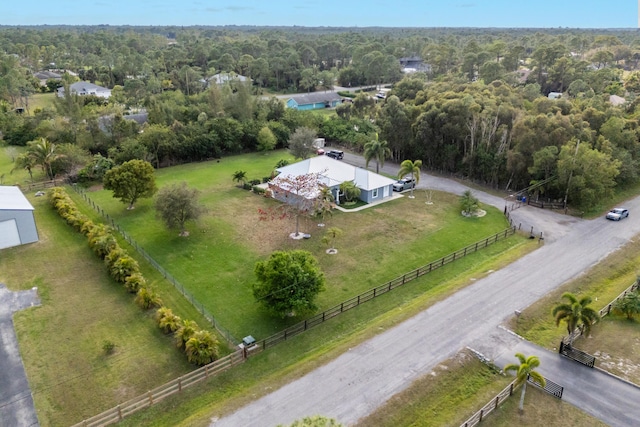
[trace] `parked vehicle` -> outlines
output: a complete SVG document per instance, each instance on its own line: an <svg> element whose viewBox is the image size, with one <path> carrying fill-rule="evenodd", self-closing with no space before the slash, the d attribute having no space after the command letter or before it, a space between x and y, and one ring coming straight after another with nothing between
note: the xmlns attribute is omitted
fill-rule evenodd
<svg viewBox="0 0 640 427"><path fill-rule="evenodd" d="M629 216L629 212L627 209L623 208L614 208L607 213L606 218L610 220L618 221Z"/></svg>
<svg viewBox="0 0 640 427"><path fill-rule="evenodd" d="M396 191L400 192L413 188L415 188L416 184L415 179L411 178L404 178L397 181L397 182L393 184L393 190Z"/></svg>
<svg viewBox="0 0 640 427"><path fill-rule="evenodd" d="M327 153L326 151L326 155L337 160L342 160L344 156L344 152L339 150L329 150Z"/></svg>

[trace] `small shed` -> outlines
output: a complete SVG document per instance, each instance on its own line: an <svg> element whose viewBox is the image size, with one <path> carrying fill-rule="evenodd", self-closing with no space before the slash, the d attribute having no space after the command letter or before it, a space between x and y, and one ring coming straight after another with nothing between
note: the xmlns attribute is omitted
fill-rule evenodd
<svg viewBox="0 0 640 427"><path fill-rule="evenodd" d="M0 249L36 242L39 240L33 212L33 207L17 186L0 186Z"/></svg>

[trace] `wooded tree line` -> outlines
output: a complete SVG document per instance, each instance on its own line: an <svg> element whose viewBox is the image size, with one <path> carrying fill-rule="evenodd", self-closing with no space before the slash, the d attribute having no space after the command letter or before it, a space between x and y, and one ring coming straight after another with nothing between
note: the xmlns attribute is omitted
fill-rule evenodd
<svg viewBox="0 0 640 427"><path fill-rule="evenodd" d="M419 159L430 169L459 174L497 187L518 189L550 179L539 191L552 198L568 197L574 204L587 205L616 187L638 180L638 129L636 96L640 88L640 39L634 31L556 30L374 29L185 28L56 27L52 28L2 28L0 36L0 129L6 143L20 146L43 137L55 146L58 154L48 165L50 174L71 173L87 179L98 179L112 165L135 159L147 160L157 167L249 151L285 147L292 133L300 127L312 129L320 136L358 151L377 137L388 144L392 160ZM337 117L286 109L281 101L256 95L261 89L297 91L325 90L335 77L340 85L396 83L383 103L364 93L337 108ZM80 77L114 89L111 99L69 96L56 100L54 109L40 109L32 115L15 114L12 108L24 106L36 88L33 72L54 67L77 72ZM400 74L399 57L420 55L430 66L430 73ZM252 83L207 84L201 80L219 71L242 74L252 79ZM125 111L142 107L148 111L148 123L141 125L123 115ZM619 107L609 103L609 95L623 96L627 101ZM549 91L564 92L565 99L547 99Z"/></svg>

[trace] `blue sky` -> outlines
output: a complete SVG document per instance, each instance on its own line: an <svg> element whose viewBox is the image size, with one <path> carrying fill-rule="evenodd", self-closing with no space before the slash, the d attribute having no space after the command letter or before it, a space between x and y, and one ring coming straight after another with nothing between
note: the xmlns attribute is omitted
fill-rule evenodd
<svg viewBox="0 0 640 427"><path fill-rule="evenodd" d="M0 25L28 25L51 24L86 25L108 24L113 25L208 25L335 26L438 27L512 27L545 28L569 27L574 28L638 28L638 0L394 0L156 0L58 0L54 2L39 0L3 0L0 9Z"/></svg>

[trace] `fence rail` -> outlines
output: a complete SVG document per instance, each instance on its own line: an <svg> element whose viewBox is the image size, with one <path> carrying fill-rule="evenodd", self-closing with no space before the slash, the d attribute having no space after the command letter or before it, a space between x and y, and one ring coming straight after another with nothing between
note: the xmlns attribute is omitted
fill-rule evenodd
<svg viewBox="0 0 640 427"><path fill-rule="evenodd" d="M51 188L64 184L65 181L61 180L52 180L48 181L44 181L27 184L18 184L19 188L24 192L27 191L44 189Z"/></svg>
<svg viewBox="0 0 640 427"><path fill-rule="evenodd" d="M107 221L110 226L117 230L120 235L167 280L190 302L224 338L230 345L235 346L240 342L225 328L217 322L216 318L175 278L157 262L127 233L98 205L77 186L73 185L72 187L76 193L80 195L88 204L92 208Z"/></svg>
<svg viewBox="0 0 640 427"><path fill-rule="evenodd" d="M484 239L403 275L388 282L345 301L325 311L310 318L300 322L284 330L262 340L255 344L264 350L301 333L312 327L322 323L363 303L369 301L422 276L448 264L464 257L516 233L515 227L510 227L490 237Z"/></svg>
<svg viewBox="0 0 640 427"><path fill-rule="evenodd" d="M473 427L478 425L489 414L495 410L511 396L517 386L516 385L517 380L514 380L482 408L463 423L460 427ZM527 382L561 399L563 392L563 387L556 383L546 378L545 377L546 386L543 388L529 377L528 376Z"/></svg>
<svg viewBox="0 0 640 427"><path fill-rule="evenodd" d="M124 417L151 406L174 394L178 393L185 389L202 381L213 375L227 370L234 366L244 362L248 354L245 349L240 349L222 358L143 394L74 425L73 427L92 427L105 426L122 421Z"/></svg>
<svg viewBox="0 0 640 427"><path fill-rule="evenodd" d="M489 402L481 409L473 415L465 422L460 427L473 427L479 424L483 419L485 417L499 407L506 399L512 395L515 388L516 379L514 380Z"/></svg>

